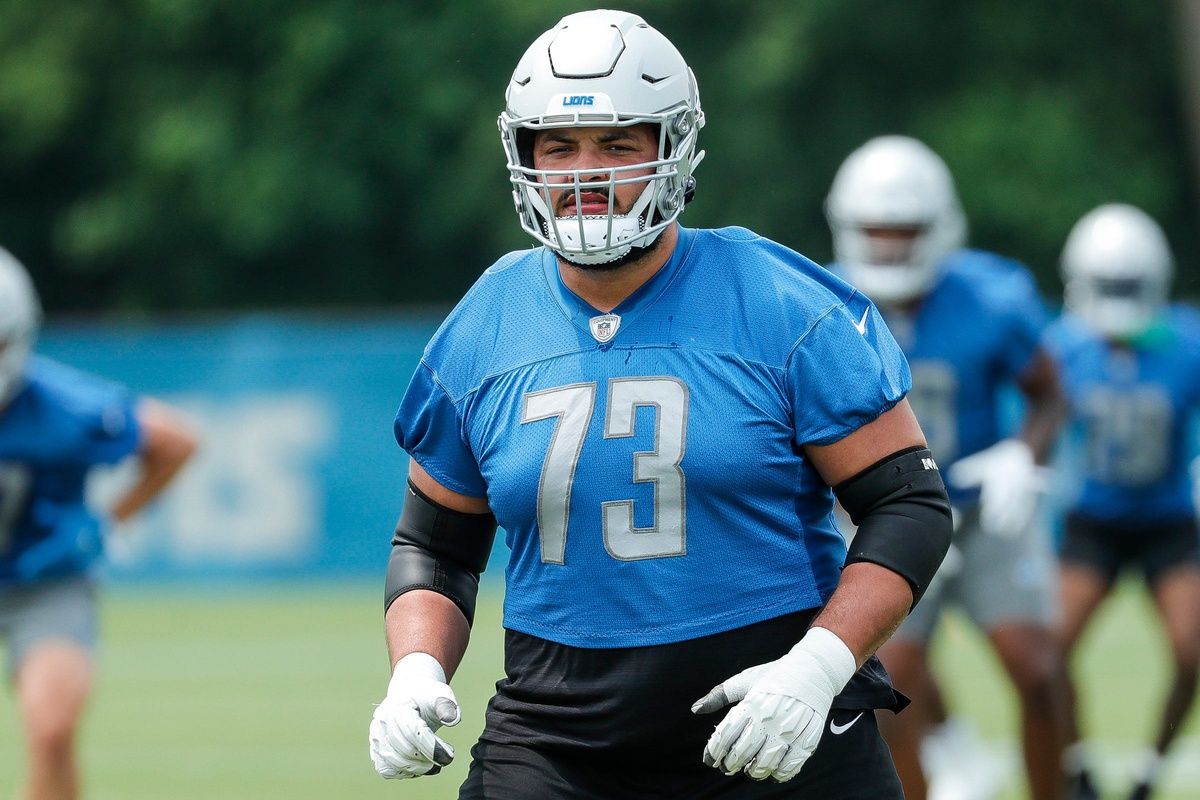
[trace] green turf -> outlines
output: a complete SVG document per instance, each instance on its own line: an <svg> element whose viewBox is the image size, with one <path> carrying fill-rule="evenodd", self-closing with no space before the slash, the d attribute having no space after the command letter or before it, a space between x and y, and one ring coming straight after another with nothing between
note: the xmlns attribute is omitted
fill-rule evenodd
<svg viewBox="0 0 1200 800"><path fill-rule="evenodd" d="M1103 606L1081 642L1073 670L1079 694L1081 726L1101 760L1097 768L1106 797L1126 797L1131 772L1142 749L1152 740L1157 727L1160 702L1168 682L1167 645L1142 585L1130 580ZM973 720L985 737L1010 756L1014 770L1012 788L1002 797L1013 800L1027 796L1016 750L1017 706L998 663L978 632L955 613L948 617L935 644L934 658L951 706ZM1156 800L1192 800L1200 796L1200 776L1196 772L1198 750L1195 738L1200 732L1200 716L1194 708L1181 734L1176 758L1168 765L1163 790L1155 795Z"/></svg>
<svg viewBox="0 0 1200 800"><path fill-rule="evenodd" d="M82 740L87 796L93 800L212 800L416 798L434 800L453 798L464 773L468 750L482 726L483 708L500 671L499 611L495 596L482 601L468 658L453 684L463 706L463 722L446 734L460 755L440 777L388 783L375 776L367 755L366 732L372 706L385 688L387 676L378 589L373 583L338 586L281 586L255 593L190 593L180 589L111 592L104 605L105 630L98 687ZM1088 725L1104 740L1131 746L1149 733L1165 677L1160 636L1136 593L1125 592L1098 622L1081 663ZM974 718L989 740L1008 742L1016 725L1010 696L978 639L962 622L953 619L937 651L952 701ZM10 797L23 764L11 693L0 696L0 797ZM1159 800L1200 796L1200 786L1192 785ZM1194 714L1188 730L1194 736L1198 728Z"/></svg>
<svg viewBox="0 0 1200 800"><path fill-rule="evenodd" d="M463 753L447 774L425 784L386 782L374 774L367 752L366 733L373 705L385 690L388 676L378 585L365 584L335 587L273 587L269 592L228 594L142 591L112 593L106 598L99 682L82 743L88 797L94 800L226 800L449 797L466 760L466 751L482 726L482 710L500 668L499 603L484 601L478 617L479 634L456 687L464 707L463 722L447 736ZM20 772L19 741L10 693L0 703L0 797L12 796L13 776Z"/></svg>

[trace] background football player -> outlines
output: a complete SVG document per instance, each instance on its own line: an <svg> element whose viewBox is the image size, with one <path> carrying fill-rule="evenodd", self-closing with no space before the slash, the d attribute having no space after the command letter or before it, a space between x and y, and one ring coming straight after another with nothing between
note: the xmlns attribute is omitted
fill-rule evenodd
<svg viewBox="0 0 1200 800"><path fill-rule="evenodd" d="M1200 655L1200 545L1189 460L1193 450L1189 423L1200 403L1200 314L1185 306L1167 304L1174 263L1165 237L1155 221L1133 206L1114 204L1099 207L1081 218L1069 234L1061 259L1067 313L1048 331L1047 342L1062 366L1073 426L1082 441L1078 493L1069 506L1060 556L1063 598L1062 643L1069 654L1124 567L1137 567L1142 573L1169 640L1174 671L1152 752L1148 754L1129 800L1145 800L1151 792L1166 753L1194 699ZM1075 746L1068 761L1074 773L1076 798L1098 797L1081 749ZM1077 719L1072 713L1073 738L1078 741Z"/></svg>
<svg viewBox="0 0 1200 800"><path fill-rule="evenodd" d="M196 441L174 412L160 402L137 399L121 388L32 353L40 321L39 302L26 271L8 252L0 249L0 633L8 643L8 674L14 684L29 752L25 798L32 800L69 800L79 795L79 775L74 750L75 731L90 691L97 626L96 583L92 569L101 554L104 521L84 505L85 481L92 467L134 457L141 468L137 477L104 516L118 523L131 517L167 485L193 451Z"/></svg>
<svg viewBox="0 0 1200 800"><path fill-rule="evenodd" d="M928 664L928 645L945 604L955 602L986 633L1020 698L1025 762L1034 799L1061 797L1060 751L1064 733L1062 665L1053 632L1057 600L1051 540L1036 514L1042 476L1038 465L1047 458L1062 418L1062 400L1054 364L1039 345L1046 315L1030 274L1021 265L991 253L965 249L966 224L951 175L943 161L923 143L909 137L885 136L871 140L850 155L837 172L826 205L837 263L834 269L876 302L910 363L914 384L909 398L934 455L946 471L951 501L956 509L955 555L947 559L947 570L880 654L898 688L913 699L913 709L886 722L885 731L909 798L925 798L926 784L920 760L920 741L941 718L939 694ZM1025 413L1018 430L1008 435L1002 424L1002 394L1014 384L1024 397ZM989 780L977 772L972 778L975 792L988 792Z"/></svg>

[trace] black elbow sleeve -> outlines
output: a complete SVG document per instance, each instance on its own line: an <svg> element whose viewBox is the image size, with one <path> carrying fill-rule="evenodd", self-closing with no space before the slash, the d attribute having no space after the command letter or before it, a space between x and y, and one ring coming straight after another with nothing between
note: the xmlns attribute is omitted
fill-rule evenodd
<svg viewBox="0 0 1200 800"><path fill-rule="evenodd" d="M914 607L928 586L950 547L953 526L948 496L939 471L928 448L912 447L891 455L834 488L835 495L859 529L849 546L846 564L865 561L881 565L904 577L912 589Z"/></svg>
<svg viewBox="0 0 1200 800"><path fill-rule="evenodd" d="M411 483L393 538L385 585L385 612L398 596L415 589L428 589L444 595L457 605L470 625L473 621L480 576L486 566L495 536L496 523L492 513L472 514L451 510L430 500Z"/></svg>

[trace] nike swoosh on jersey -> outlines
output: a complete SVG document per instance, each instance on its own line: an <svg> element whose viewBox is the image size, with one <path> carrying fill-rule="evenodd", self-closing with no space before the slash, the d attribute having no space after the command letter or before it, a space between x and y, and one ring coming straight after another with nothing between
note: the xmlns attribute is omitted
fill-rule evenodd
<svg viewBox="0 0 1200 800"><path fill-rule="evenodd" d="M838 725L831 720L829 728L832 735L839 735L843 733L855 724L862 716L864 712L858 712L860 713L844 725Z"/></svg>
<svg viewBox="0 0 1200 800"><path fill-rule="evenodd" d="M870 308L865 309L861 318L854 326L860 334L865 336L867 320L869 315Z"/></svg>

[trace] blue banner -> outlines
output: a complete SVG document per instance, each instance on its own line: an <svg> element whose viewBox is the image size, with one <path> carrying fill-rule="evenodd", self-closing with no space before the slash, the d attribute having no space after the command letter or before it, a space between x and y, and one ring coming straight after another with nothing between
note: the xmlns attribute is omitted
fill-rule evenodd
<svg viewBox="0 0 1200 800"><path fill-rule="evenodd" d="M424 346L441 321L440 313L383 317L318 317L255 315L175 324L50 324L42 331L39 352L125 385L137 394L160 398L182 409L201 435L201 447L174 484L135 521L109 535L110 572L117 578L261 577L382 575L390 548L390 536L402 503L407 460L391 434L393 416ZM132 464L100 476L91 494L101 508L129 482ZM503 556L493 560L490 575L500 574Z"/></svg>

